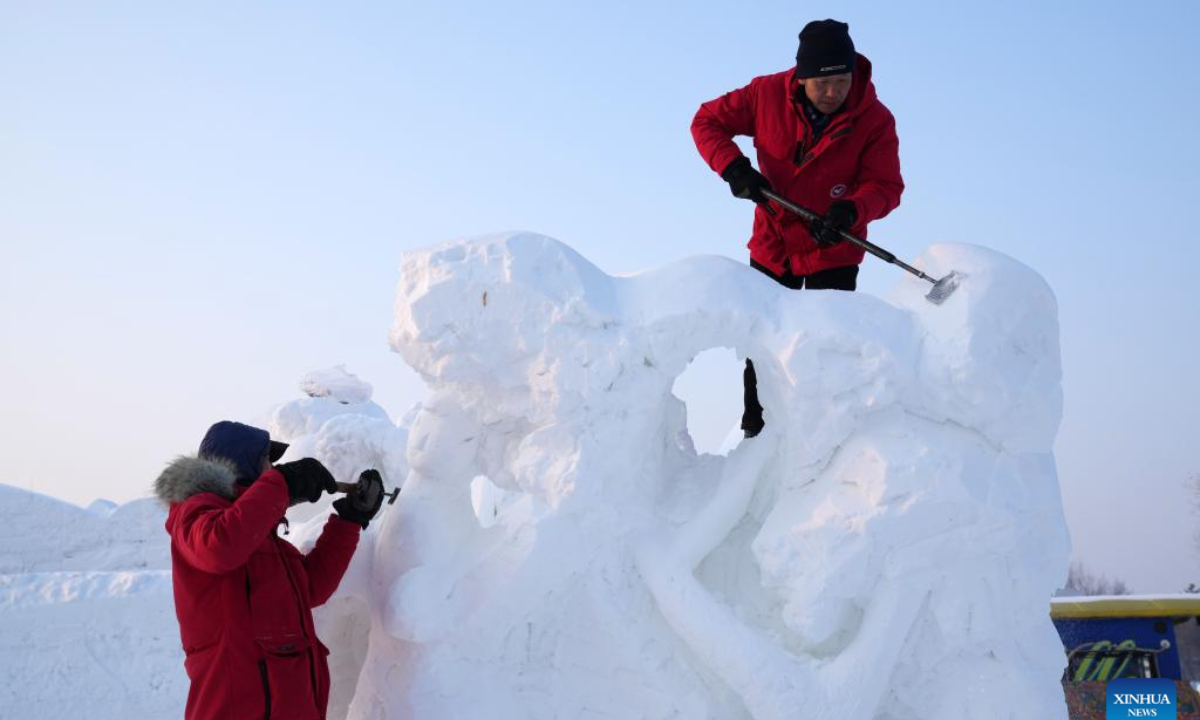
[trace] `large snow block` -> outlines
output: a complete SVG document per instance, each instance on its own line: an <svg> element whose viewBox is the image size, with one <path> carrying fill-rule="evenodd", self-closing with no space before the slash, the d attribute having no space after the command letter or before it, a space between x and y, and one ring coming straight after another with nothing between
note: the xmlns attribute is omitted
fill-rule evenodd
<svg viewBox="0 0 1200 720"><path fill-rule="evenodd" d="M1047 600L1065 578L1069 546L1051 450L1062 410L1057 313L1053 294L1036 272L994 251L966 246L933 247L919 260L933 276L955 268L967 278L941 307L923 300L926 288L905 279L887 300L856 293L785 290L743 264L716 257L694 258L630 277L610 277L558 241L529 233L451 242L404 257L391 345L426 380L431 393L409 429L405 493L372 529L368 570L348 578L341 593L369 609L368 647L347 716L359 720L461 718L836 718L840 720L1066 718L1062 687L1063 651L1047 611ZM696 454L686 436L686 407L670 392L675 379L698 352L723 346L755 361L767 428L723 457Z"/></svg>

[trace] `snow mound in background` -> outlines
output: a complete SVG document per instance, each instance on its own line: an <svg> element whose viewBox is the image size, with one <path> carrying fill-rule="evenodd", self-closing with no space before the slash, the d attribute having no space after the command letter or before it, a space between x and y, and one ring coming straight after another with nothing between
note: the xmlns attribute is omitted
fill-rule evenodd
<svg viewBox="0 0 1200 720"><path fill-rule="evenodd" d="M149 498L118 506L108 501L97 501L85 509L26 490L0 484L0 505L4 514L0 526L0 717L51 720L82 718L181 717L187 686L172 599L169 546L164 540L165 508Z"/></svg>
<svg viewBox="0 0 1200 720"><path fill-rule="evenodd" d="M354 641L368 643L348 717L358 720L414 718L869 718L1067 717L1060 684L1065 657L1045 605L1066 574L1069 547L1051 451L1061 412L1057 310L1053 294L1036 272L996 252L960 245L932 247L916 263L937 277L953 268L967 275L962 287L940 308L922 299L928 285L906 277L887 301L863 294L787 291L744 264L703 256L626 278L609 277L558 241L530 233L450 243L405 256L391 344L429 385L429 395L407 438L410 473L400 503L375 526L368 571L348 576L339 597L361 608ZM699 352L723 346L755 360L768 428L724 457L696 454L686 436L686 408L670 392L675 379Z"/></svg>
<svg viewBox="0 0 1200 720"><path fill-rule="evenodd" d="M344 365L338 365L332 368L310 372L302 378L300 385L305 394L314 398L328 398L340 403L351 404L360 404L369 402L372 397L373 387L348 371Z"/></svg>
<svg viewBox="0 0 1200 720"><path fill-rule="evenodd" d="M170 549L156 535L162 533L167 511L155 500L148 498L118 506L106 500L98 500L86 509L34 492L0 484L0 506L4 513L0 528L0 576L41 572L170 569Z"/></svg>

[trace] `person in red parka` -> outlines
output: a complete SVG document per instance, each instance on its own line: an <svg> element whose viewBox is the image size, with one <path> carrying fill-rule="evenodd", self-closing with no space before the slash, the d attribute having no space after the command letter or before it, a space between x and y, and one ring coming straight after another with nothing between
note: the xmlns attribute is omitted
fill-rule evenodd
<svg viewBox="0 0 1200 720"><path fill-rule="evenodd" d="M360 534L380 507L361 507L348 496L339 499L314 548L305 556L276 533L290 504L317 501L323 492L336 492L334 477L316 459L308 458L271 467L288 446L272 441L265 430L225 420L210 427L196 456L177 457L155 480L155 494L168 505L167 531L170 535L174 597L190 688L185 711L186 720L324 720L330 686L326 647L317 639L311 611L333 595L354 553Z"/></svg>
<svg viewBox="0 0 1200 720"><path fill-rule="evenodd" d="M828 19L808 23L801 32L795 68L755 78L747 85L701 105L690 127L699 152L708 165L728 183L734 195L757 203L749 246L752 266L789 288L854 290L864 250L841 239L842 229L866 238L868 222L882 218L898 206L903 189L894 116L877 98L869 60L855 51L847 24ZM748 359L745 372L746 399L742 427L747 437L754 437L764 426L753 365ZM822 216L812 225L786 210L772 206L761 191L770 190ZM755 169L732 139L739 135L753 137L759 169Z"/></svg>

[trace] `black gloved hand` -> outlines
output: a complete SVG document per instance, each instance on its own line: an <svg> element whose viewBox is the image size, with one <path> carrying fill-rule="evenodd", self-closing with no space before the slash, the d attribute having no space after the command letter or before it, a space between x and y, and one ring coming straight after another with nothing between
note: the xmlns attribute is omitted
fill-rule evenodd
<svg viewBox="0 0 1200 720"><path fill-rule="evenodd" d="M338 489L335 479L325 467L317 460L313 458L303 458L303 459L274 466L284 477L287 483L291 500L293 504L303 501L310 502L316 502L323 492L333 493Z"/></svg>
<svg viewBox="0 0 1200 720"><path fill-rule="evenodd" d="M838 200L831 204L826 214L823 218L813 221L810 226L811 234L817 245L823 248L828 248L842 241L841 232L850 230L857 220L857 208L851 200Z"/></svg>
<svg viewBox="0 0 1200 720"><path fill-rule="evenodd" d="M769 201L762 193L762 189L773 190L770 182L752 166L748 158L742 156L728 165L721 174L722 179L729 183L732 194L736 197L751 200L756 203L766 206Z"/></svg>
<svg viewBox="0 0 1200 720"><path fill-rule="evenodd" d="M345 496L335 501L333 506L339 516L343 519L360 524L363 530L367 529L369 523L379 511L383 501L383 487L382 478L377 470L367 470L362 473L356 492Z"/></svg>

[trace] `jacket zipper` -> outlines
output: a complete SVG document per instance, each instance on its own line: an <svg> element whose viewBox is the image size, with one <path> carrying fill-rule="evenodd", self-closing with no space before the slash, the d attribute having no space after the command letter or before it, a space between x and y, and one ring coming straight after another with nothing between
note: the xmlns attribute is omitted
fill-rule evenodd
<svg viewBox="0 0 1200 720"><path fill-rule="evenodd" d="M847 135L852 131L852 126L848 125L841 127L832 133L824 134L821 141L817 141L808 152L803 152L808 145L809 129L807 123L805 126L805 138L797 147L793 160L798 169L802 168L804 165L814 158L817 149L822 147L826 148L838 139Z"/></svg>
<svg viewBox="0 0 1200 720"><path fill-rule="evenodd" d="M265 707L264 720L270 720L272 707L272 701L268 677L266 661L261 659L258 662L265 701Z"/></svg>
<svg viewBox="0 0 1200 720"><path fill-rule="evenodd" d="M264 701L265 705L264 716L264 720L270 720L272 704L266 661L263 659L258 661L261 682L264 694ZM252 611L251 598L251 584L249 570L245 575L245 588L248 611Z"/></svg>
<svg viewBox="0 0 1200 720"><path fill-rule="evenodd" d="M829 141L831 142L850 133L852 130L851 126L847 125L829 136Z"/></svg>
<svg viewBox="0 0 1200 720"><path fill-rule="evenodd" d="M803 131L803 136L798 143L793 156L793 162L798 168L811 158L811 152L805 154L809 144L809 139L811 130L810 125L801 106L802 102L799 95L802 90L798 88L792 90L790 105Z"/></svg>
<svg viewBox="0 0 1200 720"><path fill-rule="evenodd" d="M797 146L794 153L793 161L797 168L802 167L806 162L812 158L812 152L808 150L810 142L811 128L809 123L802 110L797 109L793 106L803 129L803 136Z"/></svg>

